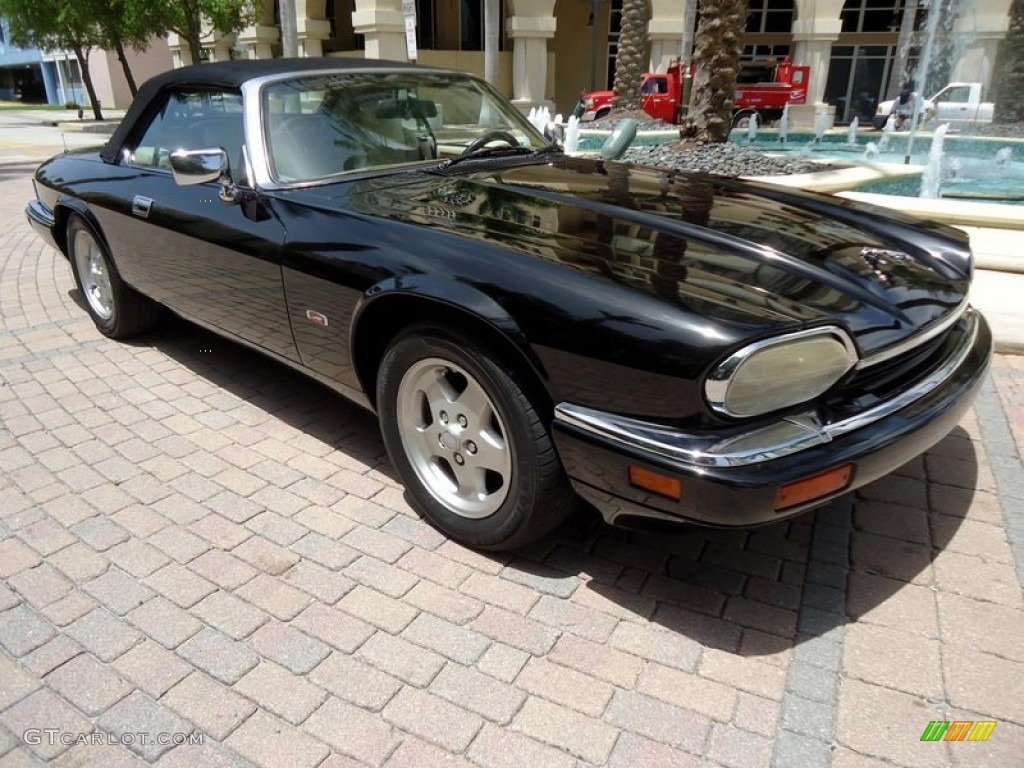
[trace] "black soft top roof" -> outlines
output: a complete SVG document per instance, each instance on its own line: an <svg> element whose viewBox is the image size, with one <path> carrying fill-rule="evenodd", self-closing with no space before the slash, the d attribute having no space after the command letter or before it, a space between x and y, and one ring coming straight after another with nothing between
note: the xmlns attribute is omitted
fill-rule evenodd
<svg viewBox="0 0 1024 768"><path fill-rule="evenodd" d="M241 60L195 65L167 71L151 78L142 85L122 121L100 153L105 162L115 162L118 154L132 128L146 111L153 100L166 86L173 85L218 86L236 89L249 80L270 75L301 74L305 72L320 70L353 70L406 68L415 69L415 65L387 60L335 58L280 58L260 60Z"/></svg>

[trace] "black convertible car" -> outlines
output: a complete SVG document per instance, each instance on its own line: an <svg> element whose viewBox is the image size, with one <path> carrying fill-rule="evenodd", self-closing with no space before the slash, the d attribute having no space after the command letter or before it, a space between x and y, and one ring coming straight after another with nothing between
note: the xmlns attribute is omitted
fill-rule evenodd
<svg viewBox="0 0 1024 768"><path fill-rule="evenodd" d="M101 150L63 153L40 166L27 216L40 234L67 256L90 314L102 333L120 339L151 330L165 308L307 373L378 414L387 448L416 508L444 533L479 548L510 548L539 537L562 521L582 495L611 522L680 521L717 526L750 526L784 519L886 474L940 440L966 412L991 358L991 335L983 318L966 304L973 263L966 236L952 228L849 202L752 183L564 155L489 86L468 75L385 62L306 59L234 62L179 69L147 82L111 140Z"/></svg>

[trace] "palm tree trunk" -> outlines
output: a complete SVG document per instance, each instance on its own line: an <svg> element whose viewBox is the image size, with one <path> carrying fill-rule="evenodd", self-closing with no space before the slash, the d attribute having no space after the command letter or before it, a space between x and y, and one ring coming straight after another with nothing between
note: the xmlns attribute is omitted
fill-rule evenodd
<svg viewBox="0 0 1024 768"><path fill-rule="evenodd" d="M617 48L615 68L613 108L631 110L639 110L641 103L640 86L647 65L646 46L647 0L623 0L621 27Z"/></svg>
<svg viewBox="0 0 1024 768"><path fill-rule="evenodd" d="M1002 53L1002 64L994 81L999 84L995 97L995 111L994 120L998 123L1011 123L1024 122L1024 99L1020 98L1024 91L1024 0L1015 0L1010 13L1010 22Z"/></svg>
<svg viewBox="0 0 1024 768"><path fill-rule="evenodd" d="M683 136L704 142L721 143L727 141L731 124L735 91L743 45L742 38L747 12L747 0L719 0L703 3L700 10L694 57L696 71L693 85L692 109L682 130Z"/></svg>

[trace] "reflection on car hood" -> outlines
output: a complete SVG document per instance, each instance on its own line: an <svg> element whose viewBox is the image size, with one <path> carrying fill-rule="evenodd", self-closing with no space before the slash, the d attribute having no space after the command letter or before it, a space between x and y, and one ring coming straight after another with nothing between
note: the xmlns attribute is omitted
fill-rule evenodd
<svg viewBox="0 0 1024 768"><path fill-rule="evenodd" d="M888 346L942 319L964 302L969 285L969 251L966 235L943 225L913 221L900 215L846 201L720 178L565 157L545 165L512 165L443 177L422 173L355 182L345 204L373 215L393 217L503 246L648 293L704 318L750 327L820 324L834 318L852 330L864 355Z"/></svg>

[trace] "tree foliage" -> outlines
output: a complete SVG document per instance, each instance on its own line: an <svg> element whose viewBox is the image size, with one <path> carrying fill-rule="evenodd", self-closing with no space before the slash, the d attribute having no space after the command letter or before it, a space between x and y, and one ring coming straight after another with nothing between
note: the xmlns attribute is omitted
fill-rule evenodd
<svg viewBox="0 0 1024 768"><path fill-rule="evenodd" d="M700 6L694 53L695 73L691 109L682 131L685 137L705 142L721 143L727 141L731 124L736 86L743 46L742 40L747 14L747 0L704 0Z"/></svg>
<svg viewBox="0 0 1024 768"><path fill-rule="evenodd" d="M95 118L103 119L88 65L88 59L92 48L102 44L100 32L87 2L69 2L65 0L0 0L0 14L8 20L12 42L22 47L34 47L44 50L65 50L73 52L79 65Z"/></svg>
<svg viewBox="0 0 1024 768"><path fill-rule="evenodd" d="M615 67L613 108L639 111L641 98L640 89L647 63L646 50L647 0L623 0L620 33L618 40Z"/></svg>
<svg viewBox="0 0 1024 768"><path fill-rule="evenodd" d="M994 79L999 89L995 95L995 111L994 120L998 123L1024 123L1024 101L1021 97L1024 92L1024 0L1015 0L1010 11L1009 27L1002 52L1001 66Z"/></svg>
<svg viewBox="0 0 1024 768"><path fill-rule="evenodd" d="M238 31L254 22L262 6L261 0L150 0L149 4L163 32L176 32L189 46L192 63L197 64L201 62L201 51L203 46L215 42L211 32L204 34L203 19L207 20L218 35ZM146 0L136 0L145 4Z"/></svg>

